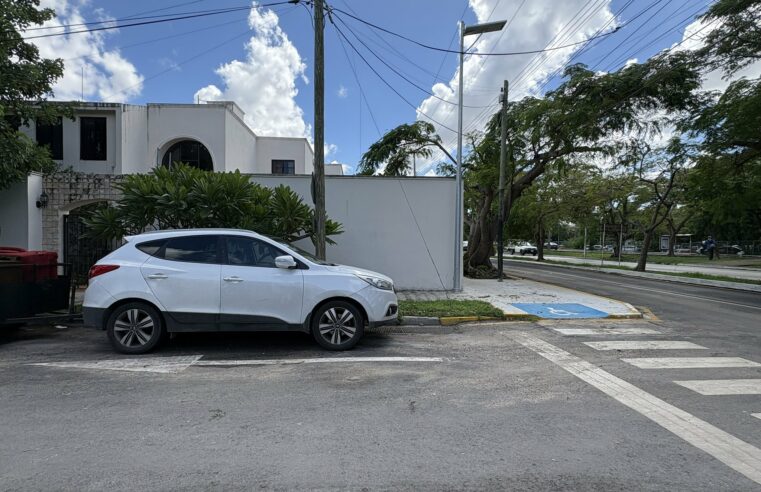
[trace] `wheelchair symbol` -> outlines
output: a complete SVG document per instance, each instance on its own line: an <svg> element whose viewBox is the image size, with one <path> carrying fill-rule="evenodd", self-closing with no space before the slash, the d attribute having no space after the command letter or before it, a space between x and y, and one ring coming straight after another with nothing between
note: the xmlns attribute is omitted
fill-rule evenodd
<svg viewBox="0 0 761 492"><path fill-rule="evenodd" d="M552 307L548 307L548 309L549 313L554 315L561 316L572 316L576 314L578 313L576 313L561 309L557 309Z"/></svg>

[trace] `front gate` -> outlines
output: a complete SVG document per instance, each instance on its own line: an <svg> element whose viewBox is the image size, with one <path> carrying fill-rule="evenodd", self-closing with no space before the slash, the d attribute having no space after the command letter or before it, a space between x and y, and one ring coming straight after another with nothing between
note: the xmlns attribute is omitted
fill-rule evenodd
<svg viewBox="0 0 761 492"><path fill-rule="evenodd" d="M72 281L75 285L86 285L88 271L93 264L119 246L119 242L112 240L93 239L87 233L89 229L84 220L85 215L102 204L98 203L77 208L64 216L63 229L63 250L64 262L70 265Z"/></svg>

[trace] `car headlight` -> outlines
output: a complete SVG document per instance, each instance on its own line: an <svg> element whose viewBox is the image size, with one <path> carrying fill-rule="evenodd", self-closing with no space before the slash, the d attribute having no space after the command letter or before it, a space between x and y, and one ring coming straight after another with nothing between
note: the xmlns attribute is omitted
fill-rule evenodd
<svg viewBox="0 0 761 492"><path fill-rule="evenodd" d="M386 290L393 290L393 283L387 280L377 277L362 275L355 275L365 281L371 285L379 289Z"/></svg>

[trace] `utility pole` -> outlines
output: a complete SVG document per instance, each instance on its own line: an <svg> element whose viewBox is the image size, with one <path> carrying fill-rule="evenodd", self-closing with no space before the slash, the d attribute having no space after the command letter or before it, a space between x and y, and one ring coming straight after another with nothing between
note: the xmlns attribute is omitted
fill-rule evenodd
<svg viewBox="0 0 761 492"><path fill-rule="evenodd" d="M326 248L325 225L326 221L325 204L324 150L324 47L323 43L324 27L323 0L314 0L314 27L315 31L314 54L314 165L313 179L314 199L314 227L316 235L315 253L317 257L324 260L326 256Z"/></svg>
<svg viewBox="0 0 761 492"><path fill-rule="evenodd" d="M502 282L503 272L504 225L505 219L504 209L505 189L505 166L507 150L506 148L507 130L507 111L508 89L508 81L505 79L501 93L500 100L502 105L501 110L501 114L500 161L499 184L498 193L499 191L499 208L498 212L499 216L498 222L497 241L498 265L498 282Z"/></svg>

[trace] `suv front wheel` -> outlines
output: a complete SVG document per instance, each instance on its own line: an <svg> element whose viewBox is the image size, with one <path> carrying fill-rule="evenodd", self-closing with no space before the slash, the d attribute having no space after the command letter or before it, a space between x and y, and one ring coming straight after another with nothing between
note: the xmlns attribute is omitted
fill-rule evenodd
<svg viewBox="0 0 761 492"><path fill-rule="evenodd" d="M163 337L164 329L161 317L156 309L146 303L138 302L131 302L116 308L109 318L106 329L109 340L116 351L125 354L144 354L154 349Z"/></svg>
<svg viewBox="0 0 761 492"><path fill-rule="evenodd" d="M323 347L330 350L347 350L353 348L364 334L364 318L361 312L353 304L343 301L330 301L316 310L312 319L312 333L316 341Z"/></svg>

